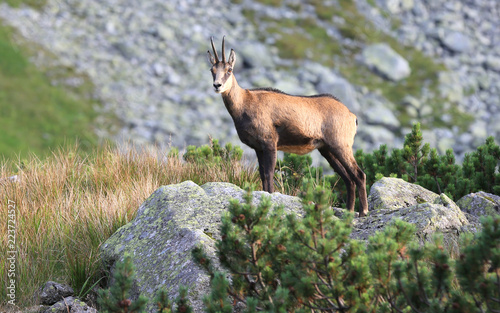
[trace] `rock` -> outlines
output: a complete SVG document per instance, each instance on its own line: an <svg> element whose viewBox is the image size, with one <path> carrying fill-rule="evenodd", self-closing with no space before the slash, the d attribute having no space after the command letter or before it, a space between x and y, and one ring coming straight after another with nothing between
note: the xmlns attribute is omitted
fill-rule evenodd
<svg viewBox="0 0 500 313"><path fill-rule="evenodd" d="M359 121L358 132L355 138L362 139L363 143L367 143L367 142L375 144L375 148L379 148L380 143L386 143L390 146L392 146L395 139L395 134L388 129L382 126L376 126L368 125L361 121Z"/></svg>
<svg viewBox="0 0 500 313"><path fill-rule="evenodd" d="M259 68L266 67L270 68L274 67L274 63L272 59L272 55L269 50L267 46L257 41L244 41L242 45L238 45L236 53L241 56L243 61L241 64L246 67L253 68ZM225 53L229 56L229 50Z"/></svg>
<svg viewBox="0 0 500 313"><path fill-rule="evenodd" d="M399 13L403 11L411 10L414 6L414 1L412 0L384 0L384 5L389 12L393 14L395 14Z"/></svg>
<svg viewBox="0 0 500 313"><path fill-rule="evenodd" d="M123 258L126 253L131 256L136 268L136 278L130 293L132 301L140 294L152 299L159 288L163 287L167 288L170 298L175 299L180 285L189 287L189 296L195 312L203 312L202 297L209 292L209 278L205 271L193 262L191 255L191 251L194 246L201 244L207 253L215 258L214 238L218 238L221 214L229 207L229 198L234 198L242 202L245 192L237 186L227 183L207 183L201 187L190 181L178 184L160 187L140 206L135 219L122 227L103 244L101 250L103 259L107 268L113 271L115 262ZM274 193L270 195L264 192L254 192L254 202L258 203L262 195L270 196L274 205L284 205L288 212L300 212L302 207L299 198ZM154 304L149 304L148 312L154 312Z"/></svg>
<svg viewBox="0 0 500 313"><path fill-rule="evenodd" d="M455 102L459 102L463 100L463 89L461 86L459 77L451 72L446 71L446 72L438 72L439 89L440 95L444 98L450 101Z"/></svg>
<svg viewBox="0 0 500 313"><path fill-rule="evenodd" d="M458 235L464 232L474 232L481 228L479 224L470 222L467 217L453 201L443 194L438 195L420 186L412 184L396 178L383 178L372 186L368 200L370 211L367 218L355 219L352 237L357 239L366 240L376 232L384 228L397 218L416 226L416 236L422 241L431 240L433 234L439 232L443 234L445 246L453 250L458 249Z"/></svg>
<svg viewBox="0 0 500 313"><path fill-rule="evenodd" d="M473 136L474 138L473 143L476 147L482 145L487 137L488 136L487 127L488 126L486 122L478 119L473 123L469 126L469 131Z"/></svg>
<svg viewBox="0 0 500 313"><path fill-rule="evenodd" d="M70 286L63 284L57 283L53 281L48 281L41 289L39 296L40 300L40 304L51 305L61 300L74 294L74 290Z"/></svg>
<svg viewBox="0 0 500 313"><path fill-rule="evenodd" d="M472 193L467 195L463 197L457 201L457 205L461 208L461 210L472 215L476 217L487 216L498 216L500 213L500 196L499 196L481 191L482 192Z"/></svg>
<svg viewBox="0 0 500 313"><path fill-rule="evenodd" d="M353 86L345 79L341 77L330 71L322 74L319 78L319 82L316 86L316 90L320 93L327 93L332 94L335 96L353 112L353 113L358 114L360 113L360 105L356 98L356 92Z"/></svg>
<svg viewBox="0 0 500 313"><path fill-rule="evenodd" d="M0 183L6 183L10 182L15 183L20 182L20 178L19 175L15 175L11 176L2 178L0 178Z"/></svg>
<svg viewBox="0 0 500 313"><path fill-rule="evenodd" d="M376 99L370 98L366 98L366 109L362 111L368 124L382 125L390 129L394 130L400 128L400 122L396 117L391 109L387 107L384 103Z"/></svg>
<svg viewBox="0 0 500 313"><path fill-rule="evenodd" d="M485 61L485 66L489 69L499 72L500 72L500 57L499 57L491 55L487 57Z"/></svg>
<svg viewBox="0 0 500 313"><path fill-rule="evenodd" d="M451 51L459 53L468 52L472 46L471 41L466 35L461 32L455 31L451 31L453 32L445 32L444 36L442 36L441 41L442 44Z"/></svg>
<svg viewBox="0 0 500 313"><path fill-rule="evenodd" d="M165 26L165 25L160 24L158 25L157 26L157 33L159 37L165 41L169 42L173 40L175 40L175 30L170 27Z"/></svg>
<svg viewBox="0 0 500 313"><path fill-rule="evenodd" d="M119 41L121 42L116 42L112 45L125 59L129 60L137 56L137 52L134 46L128 42L124 41Z"/></svg>
<svg viewBox="0 0 500 313"><path fill-rule="evenodd" d="M388 45L383 43L367 46L362 52L362 58L364 63L371 69L382 76L393 81L398 81L409 76L411 72L408 61L406 60L396 52Z"/></svg>
<svg viewBox="0 0 500 313"><path fill-rule="evenodd" d="M388 178L384 177L372 185L368 199L369 205L369 211L375 210L386 209L393 210L413 206L427 202L432 203L440 196L418 185L409 183L401 179L395 178Z"/></svg>
<svg viewBox="0 0 500 313"><path fill-rule="evenodd" d="M44 313L97 313L96 309L89 306L84 302L80 300L73 297L67 297L62 300L56 303L47 309Z"/></svg>

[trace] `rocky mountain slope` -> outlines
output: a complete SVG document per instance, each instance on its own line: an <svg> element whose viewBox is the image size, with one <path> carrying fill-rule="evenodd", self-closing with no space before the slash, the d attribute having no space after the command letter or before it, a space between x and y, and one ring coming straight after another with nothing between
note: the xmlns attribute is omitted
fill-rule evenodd
<svg viewBox="0 0 500 313"><path fill-rule="evenodd" d="M493 0L432 1L428 0L342 0L319 1L277 0L191 0L175 1L86 0L49 0L41 11L27 7L13 8L0 3L0 19L19 30L20 34L56 55L58 62L89 76L96 85L96 95L104 105L104 110L115 114L120 122L119 131L102 135L140 143L152 143L162 146L206 143L208 136L239 143L231 119L218 95L213 92L206 56L210 35L218 42L226 35L226 47L235 49L237 56L235 74L240 85L246 88L271 86L292 94L334 93L361 119L355 148L373 149L382 144L401 146L402 136L416 120L427 128L423 138L443 152L452 146L459 155L478 145L489 135L500 137L500 97L500 2ZM42 56L34 60L41 64L47 60ZM67 84L79 83L68 79Z"/></svg>

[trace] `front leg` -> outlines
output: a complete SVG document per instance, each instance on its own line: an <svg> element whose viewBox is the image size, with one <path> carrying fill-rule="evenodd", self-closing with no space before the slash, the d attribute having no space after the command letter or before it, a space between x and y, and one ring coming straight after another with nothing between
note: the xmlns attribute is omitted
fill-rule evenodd
<svg viewBox="0 0 500 313"><path fill-rule="evenodd" d="M259 166L259 171L262 183L263 190L273 194L274 190L274 174L276 163L277 154L277 150L274 146L274 148L269 148L260 151L256 150Z"/></svg>

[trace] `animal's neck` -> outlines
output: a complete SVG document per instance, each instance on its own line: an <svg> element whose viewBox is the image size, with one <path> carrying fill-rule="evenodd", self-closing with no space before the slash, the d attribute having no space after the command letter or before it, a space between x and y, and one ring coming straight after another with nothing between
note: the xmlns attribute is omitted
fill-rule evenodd
<svg viewBox="0 0 500 313"><path fill-rule="evenodd" d="M241 114L243 110L244 101L243 99L245 90L239 86L233 74L231 78L233 80L231 89L221 94L225 105L228 111L233 118L233 119Z"/></svg>

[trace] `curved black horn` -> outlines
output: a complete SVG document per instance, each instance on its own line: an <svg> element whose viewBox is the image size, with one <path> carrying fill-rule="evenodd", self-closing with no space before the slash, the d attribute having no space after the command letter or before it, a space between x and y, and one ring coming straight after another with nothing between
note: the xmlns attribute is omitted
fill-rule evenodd
<svg viewBox="0 0 500 313"><path fill-rule="evenodd" d="M211 45L215 56L216 62L220 62L219 61L218 55L213 42L213 37L211 37Z"/></svg>
<svg viewBox="0 0 500 313"><path fill-rule="evenodd" d="M223 36L222 45L222 62L224 63L226 62L225 57L225 44L224 46L225 40L224 42L225 36Z"/></svg>

